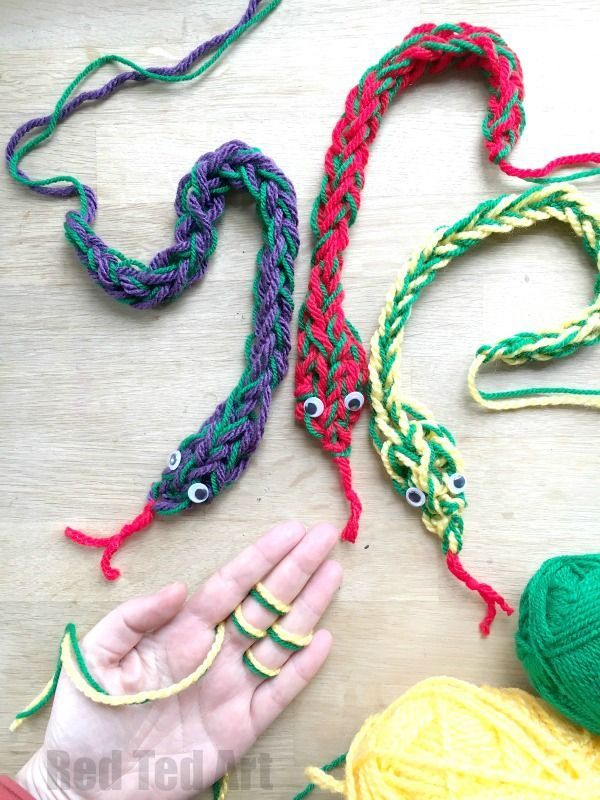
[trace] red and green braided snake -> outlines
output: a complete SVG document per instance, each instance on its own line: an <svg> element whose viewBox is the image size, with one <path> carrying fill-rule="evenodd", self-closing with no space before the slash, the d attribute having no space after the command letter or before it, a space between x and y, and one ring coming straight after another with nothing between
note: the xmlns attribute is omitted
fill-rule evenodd
<svg viewBox="0 0 600 800"><path fill-rule="evenodd" d="M335 460L350 507L350 515L342 533L343 540L355 541L362 506L352 484L349 458L353 426L359 418L368 384L367 358L358 333L344 314L341 277L344 251L349 243L349 229L357 218L370 146L376 136L383 116L396 94L412 85L421 77L439 72L454 64L462 68L474 66L483 70L489 88L488 109L482 128L489 159L506 174L544 184L548 175L558 168L578 164L600 164L600 152L560 157L537 169L522 169L510 165L507 160L525 125L522 72L517 56L498 34L487 28L460 23L439 25L427 24L415 28L404 40L367 71L347 96L343 115L335 126L325 160L325 175L313 208L311 223L316 240L312 255L308 292L299 316L298 357L296 368L296 417ZM597 174L600 168L594 167L569 175L569 179Z"/></svg>

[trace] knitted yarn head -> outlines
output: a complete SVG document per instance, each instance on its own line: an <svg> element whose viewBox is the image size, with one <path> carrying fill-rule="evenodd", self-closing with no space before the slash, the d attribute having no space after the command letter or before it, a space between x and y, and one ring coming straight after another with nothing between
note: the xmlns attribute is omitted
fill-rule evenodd
<svg viewBox="0 0 600 800"><path fill-rule="evenodd" d="M542 701L521 690L480 687L449 678L433 678L419 683L381 713L369 718L355 736L347 755L344 780L337 780L326 771L311 768L306 772L313 785L353 800L489 800L596 800L600 795L600 740L557 715Z"/></svg>
<svg viewBox="0 0 600 800"><path fill-rule="evenodd" d="M600 555L589 555L556 557L545 561L529 582L521 598L519 625L516 640L517 653L536 691L564 715L596 734L600 734L600 684L598 676L600 661Z"/></svg>

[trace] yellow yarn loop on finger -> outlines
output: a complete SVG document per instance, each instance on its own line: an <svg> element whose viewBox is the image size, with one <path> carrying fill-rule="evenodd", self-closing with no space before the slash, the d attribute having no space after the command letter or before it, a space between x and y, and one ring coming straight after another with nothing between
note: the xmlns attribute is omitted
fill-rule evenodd
<svg viewBox="0 0 600 800"><path fill-rule="evenodd" d="M248 621L243 612L241 604L236 607L236 608L231 616L232 621L237 630L247 637L257 640L264 638L267 634L267 630L256 627Z"/></svg>
<svg viewBox="0 0 600 800"><path fill-rule="evenodd" d="M259 660L254 654L250 648L244 653L243 658L244 663L252 673L264 679L270 679L276 677L281 672L281 668L272 668L268 667L261 662Z"/></svg>
<svg viewBox="0 0 600 800"><path fill-rule="evenodd" d="M382 712L369 718L356 735L347 754L344 780L337 780L327 772L314 768L306 771L311 784L299 797L304 797L312 791L312 785L333 793L343 794L349 800L598 800L600 796L600 739L560 717L544 702L519 689L482 688L450 678L433 678L419 683Z"/></svg>
<svg viewBox="0 0 600 800"><path fill-rule="evenodd" d="M146 690L137 693L126 695L111 695L102 693L93 688L82 675L78 667L69 638L64 636L61 646L62 666L76 688L88 698L94 702L114 707L144 703L148 701L164 699L174 696L187 689L199 680L210 668L219 654L224 641L225 627L224 623L220 623L215 632L215 638L211 647L203 662L190 674L177 683L160 689Z"/></svg>
<svg viewBox="0 0 600 800"><path fill-rule="evenodd" d="M296 651L307 647L311 642L313 638L313 632L303 635L289 632L278 623L274 623L267 632L271 639L277 644L289 650Z"/></svg>
<svg viewBox="0 0 600 800"><path fill-rule="evenodd" d="M271 613L281 615L285 615L291 610L291 606L277 598L264 584L259 582L251 591L249 595L259 603Z"/></svg>

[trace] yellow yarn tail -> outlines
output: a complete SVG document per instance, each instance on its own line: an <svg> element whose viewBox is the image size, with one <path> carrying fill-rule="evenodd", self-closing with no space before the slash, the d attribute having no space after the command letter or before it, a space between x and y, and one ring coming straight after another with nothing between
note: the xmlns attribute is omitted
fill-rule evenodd
<svg viewBox="0 0 600 800"><path fill-rule="evenodd" d="M314 767L309 767L305 770L305 774L310 783L323 790L333 793L344 795L346 794L346 784L344 780L337 779L320 768Z"/></svg>

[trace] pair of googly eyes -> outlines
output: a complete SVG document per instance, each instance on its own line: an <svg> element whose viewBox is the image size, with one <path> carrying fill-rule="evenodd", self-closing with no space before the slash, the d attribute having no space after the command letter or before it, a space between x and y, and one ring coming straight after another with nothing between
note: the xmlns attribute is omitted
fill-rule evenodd
<svg viewBox="0 0 600 800"><path fill-rule="evenodd" d="M195 482L189 486L187 493L189 499L192 503L199 504L206 502L209 499L210 493L208 486L201 482ZM181 463L182 455L179 450L175 450L170 455L168 461L168 467L171 471L175 471Z"/></svg>
<svg viewBox="0 0 600 800"><path fill-rule="evenodd" d="M325 406L322 400L316 396L311 396L304 401L304 410L308 417L313 418L318 418L323 414ZM353 412L359 411L363 407L365 400L364 395L358 391L353 391L344 397L344 405L347 410Z"/></svg>
<svg viewBox="0 0 600 800"><path fill-rule="evenodd" d="M407 503L413 507L418 508L423 506L426 502L426 494L418 487L412 486L407 489L405 496ZM447 483L450 492L455 495L461 494L466 489L466 479L461 473L455 473L448 478Z"/></svg>

